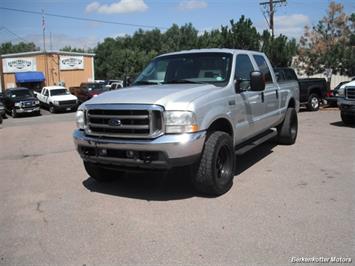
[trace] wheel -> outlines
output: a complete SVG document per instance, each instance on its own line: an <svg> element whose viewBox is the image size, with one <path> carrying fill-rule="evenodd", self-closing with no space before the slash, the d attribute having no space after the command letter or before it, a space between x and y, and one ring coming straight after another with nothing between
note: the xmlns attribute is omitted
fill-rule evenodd
<svg viewBox="0 0 355 266"><path fill-rule="evenodd" d="M12 109L11 111L11 115L14 119L15 118L18 116L16 110L17 109Z"/></svg>
<svg viewBox="0 0 355 266"><path fill-rule="evenodd" d="M319 98L317 94L311 94L308 99L307 108L310 111L318 111L320 106L320 102Z"/></svg>
<svg viewBox="0 0 355 266"><path fill-rule="evenodd" d="M3 118L0 114L0 124L2 124L3 120Z"/></svg>
<svg viewBox="0 0 355 266"><path fill-rule="evenodd" d="M36 111L35 114L35 116L40 116L41 115L40 111Z"/></svg>
<svg viewBox="0 0 355 266"><path fill-rule="evenodd" d="M89 162L85 162L84 160L84 165L87 172L90 176L98 182L108 182L118 178L122 175L122 173L104 168L96 164Z"/></svg>
<svg viewBox="0 0 355 266"><path fill-rule="evenodd" d="M298 129L298 122L297 113L295 109L296 108L288 108L285 115L284 121L277 127L278 135L278 143L286 145L291 145L295 143L297 137Z"/></svg>
<svg viewBox="0 0 355 266"><path fill-rule="evenodd" d="M226 132L216 131L209 136L206 141L199 164L197 166L196 174L192 176L194 186L196 190L204 194L214 196L218 196L224 194L232 187L234 174L235 162L235 156L232 139Z"/></svg>
<svg viewBox="0 0 355 266"><path fill-rule="evenodd" d="M49 108L49 112L51 113L55 113L55 107L51 104Z"/></svg>
<svg viewBox="0 0 355 266"><path fill-rule="evenodd" d="M344 124L347 125L351 125L355 124L355 117L350 115L344 114L346 113L341 112L341 118Z"/></svg>

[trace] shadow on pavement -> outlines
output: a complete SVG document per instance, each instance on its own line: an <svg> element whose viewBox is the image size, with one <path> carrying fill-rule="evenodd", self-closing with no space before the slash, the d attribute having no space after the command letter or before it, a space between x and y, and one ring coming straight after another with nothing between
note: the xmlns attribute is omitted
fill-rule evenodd
<svg viewBox="0 0 355 266"><path fill-rule="evenodd" d="M272 153L273 151L272 149L277 145L275 141L271 141L266 143L265 143L244 154L236 157L236 164L235 175L238 175L242 173L254 165L258 162Z"/></svg>
<svg viewBox="0 0 355 266"><path fill-rule="evenodd" d="M97 182L91 177L82 182L85 187L92 192L96 192L106 194L123 197L139 199L150 201L163 201L184 199L193 197L197 195L190 182L187 170L179 168L171 170L167 173L160 172L128 173L113 182L107 183L101 183Z"/></svg>
<svg viewBox="0 0 355 266"><path fill-rule="evenodd" d="M92 192L100 193L122 197L132 198L150 201L160 201L179 200L199 196L206 197L197 193L194 189L190 180L188 168L177 168L165 173L159 172L131 173L127 173L113 182L107 183L102 183L96 182L93 178L89 177L82 183L85 188ZM274 143L266 143L241 156L236 156L236 168L235 175L239 175L267 156L273 152L272 149L277 145Z"/></svg>
<svg viewBox="0 0 355 266"><path fill-rule="evenodd" d="M330 123L330 125L340 127L346 127L355 128L355 124L353 125L345 125L342 121L338 121L336 122Z"/></svg>

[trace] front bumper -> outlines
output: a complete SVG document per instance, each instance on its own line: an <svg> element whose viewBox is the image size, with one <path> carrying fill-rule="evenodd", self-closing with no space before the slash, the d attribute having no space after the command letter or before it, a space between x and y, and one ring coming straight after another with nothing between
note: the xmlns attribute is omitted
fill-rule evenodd
<svg viewBox="0 0 355 266"><path fill-rule="evenodd" d="M78 151L83 160L105 165L114 166L121 168L137 168L160 169L168 169L177 166L189 165L197 161L199 158L203 148L206 136L206 131L188 134L182 134L164 135L154 139L125 139L101 138L86 136L83 130L75 130L73 134L75 144Z"/></svg>
<svg viewBox="0 0 355 266"><path fill-rule="evenodd" d="M38 112L40 111L40 107L39 106L35 106L33 107L26 107L24 108L20 107L16 107L15 109L17 114L18 113L27 113Z"/></svg>

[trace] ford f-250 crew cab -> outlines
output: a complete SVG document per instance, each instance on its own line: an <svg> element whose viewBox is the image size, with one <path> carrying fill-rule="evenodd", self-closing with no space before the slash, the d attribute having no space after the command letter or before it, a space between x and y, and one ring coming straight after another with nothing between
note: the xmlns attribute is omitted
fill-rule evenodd
<svg viewBox="0 0 355 266"><path fill-rule="evenodd" d="M59 86L46 86L48 87L43 87L43 88L40 93L37 93L37 97L39 100L42 106L48 107L50 112L53 113L57 111L62 110L68 111L76 109L78 102L78 98L70 93L65 87Z"/></svg>
<svg viewBox="0 0 355 266"><path fill-rule="evenodd" d="M355 124L355 81L351 81L351 82L345 84L340 87L339 91L338 104L341 114L342 121L347 125L351 125Z"/></svg>
<svg viewBox="0 0 355 266"><path fill-rule="evenodd" d="M191 176L194 185L198 191L211 195L220 195L228 191L232 185L235 167L235 154L241 154L269 139L277 136L281 144L292 144L296 141L298 127L297 112L299 108L298 81L285 82L281 85L277 83L275 75L268 59L263 53L241 50L217 49L202 49L166 54L159 56L152 60L137 78L131 87L105 93L89 100L80 106L76 115L78 129L73 134L77 149L83 160L88 174L97 181L103 181L119 177L119 171L126 171L132 169L169 169L175 166L190 165L193 172Z"/></svg>

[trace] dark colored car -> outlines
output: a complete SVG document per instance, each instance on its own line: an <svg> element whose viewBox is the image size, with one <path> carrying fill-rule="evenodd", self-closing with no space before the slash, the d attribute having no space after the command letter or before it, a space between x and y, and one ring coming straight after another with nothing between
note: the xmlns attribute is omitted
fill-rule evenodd
<svg viewBox="0 0 355 266"><path fill-rule="evenodd" d="M341 82L332 90L330 90L327 92L326 99L328 106L335 107L337 107L338 93L339 88L343 85L351 81L343 81L345 82Z"/></svg>
<svg viewBox="0 0 355 266"><path fill-rule="evenodd" d="M308 110L312 111L316 111L319 109L321 102L325 99L327 91L328 91L327 86L326 80L323 78L310 78L298 79L295 71L291 68L283 67L285 68L281 68L276 67L278 68L274 68L275 74L279 82L291 80L296 80L299 82L300 94L300 103L306 106Z"/></svg>
<svg viewBox="0 0 355 266"><path fill-rule="evenodd" d="M2 123L2 118L5 118L6 116L5 108L3 102L3 93L0 93L0 119Z"/></svg>
<svg viewBox="0 0 355 266"><path fill-rule="evenodd" d="M17 117L20 114L31 114L40 115L40 104L38 99L34 95L32 91L27 88L20 87L18 88L12 88L6 90L4 100L4 104L6 112L10 113L13 117Z"/></svg>
<svg viewBox="0 0 355 266"><path fill-rule="evenodd" d="M88 82L86 83L81 83L80 87L74 88L70 88L70 92L74 95L77 96L79 102L81 103L86 101L104 92L109 90L106 86L105 88L105 83L92 82Z"/></svg>

